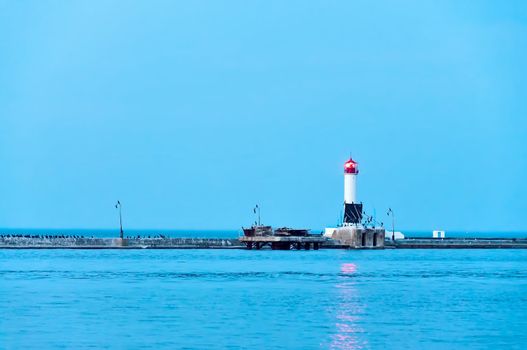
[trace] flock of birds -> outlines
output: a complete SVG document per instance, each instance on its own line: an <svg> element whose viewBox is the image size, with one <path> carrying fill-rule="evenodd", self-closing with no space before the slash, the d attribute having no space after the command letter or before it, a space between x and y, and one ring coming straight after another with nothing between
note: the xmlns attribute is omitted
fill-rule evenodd
<svg viewBox="0 0 527 350"><path fill-rule="evenodd" d="M81 235L44 235L40 234L36 235L24 234L0 234L0 238L22 238L45 239L60 239L75 238L73 239L96 238L92 236L90 237L85 237ZM159 238L164 239L169 237L159 234L152 236L150 235L142 237L139 235L134 237L126 236L127 239L146 239Z"/></svg>
<svg viewBox="0 0 527 350"><path fill-rule="evenodd" d="M65 238L85 238L84 236L74 235L42 235L16 234L0 234L0 238L26 238L45 239L49 239L56 238L54 239L60 238L64 239Z"/></svg>
<svg viewBox="0 0 527 350"><path fill-rule="evenodd" d="M127 239L144 239L149 238L147 239L156 238L162 238L160 239L170 238L163 235L159 234L157 235L152 236L150 235L142 237L139 235L134 237L132 236L126 236Z"/></svg>

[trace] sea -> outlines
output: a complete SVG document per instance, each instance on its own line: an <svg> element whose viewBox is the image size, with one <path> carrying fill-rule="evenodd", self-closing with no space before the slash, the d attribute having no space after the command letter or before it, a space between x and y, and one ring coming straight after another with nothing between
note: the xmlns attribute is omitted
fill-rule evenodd
<svg viewBox="0 0 527 350"><path fill-rule="evenodd" d="M0 349L527 349L527 250L348 250L289 251L253 250L39 250L0 250ZM193 232L200 237L240 234L236 231L201 232ZM85 232L71 230L68 234L91 235ZM499 238L507 234L492 234Z"/></svg>

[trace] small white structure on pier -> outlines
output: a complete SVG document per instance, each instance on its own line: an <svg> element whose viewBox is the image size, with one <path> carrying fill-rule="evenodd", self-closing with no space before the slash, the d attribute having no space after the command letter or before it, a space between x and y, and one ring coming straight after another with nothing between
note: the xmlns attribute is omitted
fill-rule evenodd
<svg viewBox="0 0 527 350"><path fill-rule="evenodd" d="M391 240L393 236L394 241L395 240L404 239L405 237L403 233L399 231L391 232L393 231L388 231L386 232L387 238Z"/></svg>
<svg viewBox="0 0 527 350"><path fill-rule="evenodd" d="M434 230L432 234L433 238L445 238L445 231L443 230Z"/></svg>

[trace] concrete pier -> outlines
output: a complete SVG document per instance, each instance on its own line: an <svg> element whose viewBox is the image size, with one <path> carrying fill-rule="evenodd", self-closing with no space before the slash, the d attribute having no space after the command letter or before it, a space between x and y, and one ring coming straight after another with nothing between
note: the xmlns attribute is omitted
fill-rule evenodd
<svg viewBox="0 0 527 350"><path fill-rule="evenodd" d="M118 238L83 238L67 236L63 237L53 237L49 238L41 237L0 237L0 249L233 249L246 248L237 239L201 238L126 238L122 239Z"/></svg>
<svg viewBox="0 0 527 350"><path fill-rule="evenodd" d="M385 230L381 228L366 228L350 226L335 228L330 237L332 239L349 248L360 249L383 249L385 241Z"/></svg>
<svg viewBox="0 0 527 350"><path fill-rule="evenodd" d="M446 238L442 239L428 238L409 238L397 240L385 240L381 233L374 230L366 230L359 235L355 232L343 230L332 239L320 236L300 237L261 236L253 237L241 237L237 239L203 238L123 238L88 238L68 236L40 237L12 237L0 236L0 249L252 249L256 250L269 247L276 250L358 249L527 249L527 238ZM378 234L377 239L374 234Z"/></svg>
<svg viewBox="0 0 527 350"><path fill-rule="evenodd" d="M393 241L387 239L385 243L385 248L404 249L527 249L527 238L510 238L506 239L500 238L444 238L440 239L434 238L407 238Z"/></svg>

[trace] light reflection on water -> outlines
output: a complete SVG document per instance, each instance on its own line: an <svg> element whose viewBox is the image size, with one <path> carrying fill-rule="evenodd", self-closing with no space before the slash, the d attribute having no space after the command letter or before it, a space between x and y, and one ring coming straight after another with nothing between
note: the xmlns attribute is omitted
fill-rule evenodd
<svg viewBox="0 0 527 350"><path fill-rule="evenodd" d="M357 265L353 263L343 263L340 268L341 274L339 277L339 282L335 285L337 292L338 303L337 304L335 329L336 327L336 334L332 336L331 349L362 349L366 347L368 341L361 334L365 332L358 324L363 312L363 307L360 301L360 297L352 279L348 278L357 272Z"/></svg>

